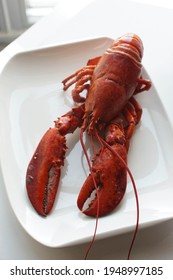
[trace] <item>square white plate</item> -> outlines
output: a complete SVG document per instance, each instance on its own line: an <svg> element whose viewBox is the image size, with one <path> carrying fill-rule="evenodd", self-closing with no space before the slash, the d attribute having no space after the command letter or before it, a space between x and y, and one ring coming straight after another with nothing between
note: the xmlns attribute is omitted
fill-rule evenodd
<svg viewBox="0 0 173 280"><path fill-rule="evenodd" d="M42 244L52 247L60 247L84 242L90 240L93 234L95 225L95 219L87 217L80 213L76 205L78 193L87 175L88 170L79 140L79 130L72 135L68 135L68 150L57 197L53 210L49 216L44 218L38 215L32 207L27 197L25 186L26 169L30 159L41 137L49 127L53 127L53 122L56 118L69 111L73 105L70 90L66 93L63 92L61 81L67 76L85 65L88 59L102 54L113 40L109 38L97 38L90 40L72 43L66 45L54 46L22 53L15 55L8 63L1 74L0 79L0 125L1 129L0 146L1 167L9 200L16 216L23 227L32 237ZM136 130L131 142L128 159L129 165L137 185L140 204L140 227L147 226L171 218L173 214L173 205L172 201L173 193L173 150L172 146L173 140L173 134L172 129L157 92L153 86L149 92L143 93L137 97L143 109L142 119ZM136 207L133 190L129 179L126 193L122 202L116 210L108 216L100 218L97 233L97 238L103 238L128 231L134 228L136 220ZM143 72L145 78L149 78L145 70Z"/></svg>

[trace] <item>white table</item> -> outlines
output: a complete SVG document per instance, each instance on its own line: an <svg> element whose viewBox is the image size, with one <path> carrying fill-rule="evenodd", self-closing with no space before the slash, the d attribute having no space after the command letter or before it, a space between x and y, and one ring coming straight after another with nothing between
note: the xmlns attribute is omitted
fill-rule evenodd
<svg viewBox="0 0 173 280"><path fill-rule="evenodd" d="M171 30L173 25L173 8L172 1L154 1L161 5L170 6L170 9L141 4L148 1L131 1L123 0L119 1L111 0L99 1L87 0L83 1L79 0L64 0L59 2L54 12L33 26L0 53L0 72L8 60L17 52L36 48L41 46L45 46L94 37L107 36L114 38L127 32L131 31L140 35L143 39L146 51L144 58L144 63L155 85L163 95L162 100L171 121L173 124L173 116L172 103L170 99L173 89L167 81L172 80L173 66L173 62L169 59L173 59L173 48L170 47L173 40L173 34ZM0 176L0 191L1 189L0 202L1 207L0 216L0 259L83 259L88 244L58 249L59 248L48 248L38 243L30 237L20 225L12 210L7 197L3 180L1 173ZM170 220L139 231L135 244L132 257L134 259L173 259L173 221ZM121 236L112 237L102 240L96 241L90 254L90 259L125 259L132 233L128 233ZM151 63L153 59L157 61L157 74L155 70L156 66Z"/></svg>

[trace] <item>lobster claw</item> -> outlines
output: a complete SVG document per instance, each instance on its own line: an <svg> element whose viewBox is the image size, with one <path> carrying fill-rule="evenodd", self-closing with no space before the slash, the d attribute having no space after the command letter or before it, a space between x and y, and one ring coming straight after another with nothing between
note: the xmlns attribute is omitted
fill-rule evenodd
<svg viewBox="0 0 173 280"><path fill-rule="evenodd" d="M115 154L118 154L126 163L127 159L127 152L126 147L118 143L111 146L112 151L105 147L100 150L93 160L92 170L92 174L90 174L83 185L78 197L77 202L78 208L85 214L89 216L102 216L107 214L111 212L119 204L123 197L126 189L127 175L127 171L125 166L123 162L119 160L119 157ZM93 199L92 195L97 185L97 190ZM86 205L88 200L90 201L88 205ZM99 206L97 205L99 201Z"/></svg>
<svg viewBox="0 0 173 280"><path fill-rule="evenodd" d="M29 164L27 169L26 180L26 186L28 195L30 200L32 204L35 209L40 215L45 216L51 211L56 195L58 187L60 177L61 167L64 163L64 158L66 150L66 142L65 137L60 134L58 128L50 128L44 135L41 140L37 147L35 152Z"/></svg>

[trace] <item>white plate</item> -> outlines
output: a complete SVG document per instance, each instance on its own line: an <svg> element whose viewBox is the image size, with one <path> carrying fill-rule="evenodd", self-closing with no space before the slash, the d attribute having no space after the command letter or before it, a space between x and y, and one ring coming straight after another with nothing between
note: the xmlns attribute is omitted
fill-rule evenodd
<svg viewBox="0 0 173 280"><path fill-rule="evenodd" d="M76 198L88 171L79 141L79 130L68 136L68 149L66 161L62 173L61 183L53 211L48 217L43 218L36 213L28 200L25 188L25 176L28 163L41 137L48 128L53 126L53 122L57 117L70 110L73 105L70 93L63 93L61 80L86 64L87 60L103 53L106 48L112 43L112 39L106 38L95 39L21 53L13 57L6 66L0 76L0 122L1 128L0 147L1 165L8 197L15 214L23 227L33 238L45 245L52 247L60 247L84 242L90 240L93 234L95 225L95 219L87 217L80 213L76 205ZM147 226L171 218L173 214L173 206L172 202L173 192L172 176L173 162L173 151L172 147L173 139L172 128L156 91L153 85L151 91L137 96L143 108L142 122L138 126L131 142L129 153L129 165L137 185L140 203L140 227ZM129 179L126 194L121 204L112 214L99 219L97 238L103 238L128 231L134 228L136 220L136 207L133 190ZM146 70L143 75L147 77Z"/></svg>

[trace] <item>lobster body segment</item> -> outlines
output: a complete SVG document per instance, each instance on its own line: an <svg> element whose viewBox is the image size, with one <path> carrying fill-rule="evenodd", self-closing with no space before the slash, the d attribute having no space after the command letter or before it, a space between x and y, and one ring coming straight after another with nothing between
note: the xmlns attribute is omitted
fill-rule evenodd
<svg viewBox="0 0 173 280"><path fill-rule="evenodd" d="M115 41L112 46L108 49L95 66L91 80L91 84L88 91L85 103L85 118L86 120L85 127L89 126L89 130L96 126L96 123L107 123L111 121L123 108L127 103L130 98L135 94L141 91L149 89L151 85L149 81L143 80L140 79L142 66L141 62L143 53L143 46L142 42L138 36L131 34Z"/></svg>

